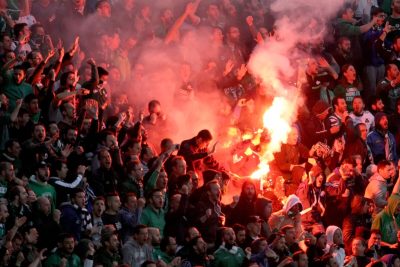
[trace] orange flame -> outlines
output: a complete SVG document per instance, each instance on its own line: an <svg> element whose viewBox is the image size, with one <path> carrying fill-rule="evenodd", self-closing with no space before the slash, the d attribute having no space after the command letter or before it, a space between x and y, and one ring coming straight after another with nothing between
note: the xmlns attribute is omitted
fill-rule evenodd
<svg viewBox="0 0 400 267"><path fill-rule="evenodd" d="M291 130L291 125L293 114L293 108L291 104L286 98L280 97L275 97L272 104L266 111L263 116L263 125L265 130L266 128L270 136L270 141L267 145L265 151L261 154L260 163L257 170L253 173L250 178L260 180L260 189L262 189L263 180L268 174L270 170L269 164L274 158L273 154L280 151L281 144L287 142L287 137Z"/></svg>

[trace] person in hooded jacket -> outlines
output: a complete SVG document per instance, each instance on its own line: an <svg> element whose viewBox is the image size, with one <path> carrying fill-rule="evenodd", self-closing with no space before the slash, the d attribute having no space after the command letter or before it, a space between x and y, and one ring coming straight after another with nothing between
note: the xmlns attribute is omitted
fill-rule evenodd
<svg viewBox="0 0 400 267"><path fill-rule="evenodd" d="M328 226L326 230L327 241L327 245L325 249L325 253L330 253L335 259L337 262L339 267L343 267L346 254L345 254L343 238L342 230L339 227L335 226Z"/></svg>
<svg viewBox="0 0 400 267"><path fill-rule="evenodd" d="M303 203L304 212L307 211L302 217L302 223L304 228L310 227L315 224L322 224L322 217L325 211L326 202L325 181L325 176L321 168L317 165L311 169L309 175L309 179L306 179L302 182L297 190L296 195L300 198L302 205Z"/></svg>
<svg viewBox="0 0 400 267"><path fill-rule="evenodd" d="M380 212L376 216L373 221L371 229L374 230L374 229L379 230L382 234L382 241L391 244L397 243L397 229L400 224L400 195L396 193L390 196L388 200L388 205Z"/></svg>
<svg viewBox="0 0 400 267"><path fill-rule="evenodd" d="M272 214L269 220L269 223L271 227L272 231L279 231L284 226L289 225L293 225L296 230L296 237L299 238L302 232L302 227L301 225L302 221L300 212L303 210L303 206L300 200L295 194L288 196L287 200L282 209Z"/></svg>

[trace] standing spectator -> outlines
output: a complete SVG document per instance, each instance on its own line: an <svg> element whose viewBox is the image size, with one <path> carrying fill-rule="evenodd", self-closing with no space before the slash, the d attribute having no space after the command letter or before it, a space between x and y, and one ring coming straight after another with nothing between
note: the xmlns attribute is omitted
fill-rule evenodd
<svg viewBox="0 0 400 267"><path fill-rule="evenodd" d="M378 112L375 116L375 130L370 133L367 138L367 144L371 150L374 162L378 162L383 159L397 161L396 142L393 134L388 131L389 127L388 126L388 119L386 113Z"/></svg>
<svg viewBox="0 0 400 267"><path fill-rule="evenodd" d="M102 234L101 240L102 246L99 250L98 249L94 256L94 266L101 265L105 267L110 267L115 266L122 263L121 257L119 251L119 244L118 236L114 231L107 229L106 228Z"/></svg>
<svg viewBox="0 0 400 267"><path fill-rule="evenodd" d="M386 65L385 75L384 79L380 81L377 86L377 93L383 101L385 106L385 111L389 113L396 111L396 101L400 95L400 73L398 68L394 63Z"/></svg>
<svg viewBox="0 0 400 267"><path fill-rule="evenodd" d="M235 246L235 234L232 228L224 228L222 231L222 245L215 251L213 265L216 267L241 267L245 259L245 254L243 250L239 247Z"/></svg>
<svg viewBox="0 0 400 267"><path fill-rule="evenodd" d="M363 123L365 124L367 128L367 132L369 132L373 130L375 125L374 122L374 117L371 113L371 112L365 109L365 105L362 97L360 96L355 96L352 103L353 110L349 115L352 120L354 126L358 125L359 123Z"/></svg>
<svg viewBox="0 0 400 267"><path fill-rule="evenodd" d="M391 244L397 243L397 226L400 222L400 195L396 194L392 194L388 199L387 206L374 217L372 225L372 229L379 230L382 234L382 241Z"/></svg>
<svg viewBox="0 0 400 267"><path fill-rule="evenodd" d="M352 65L344 65L341 69L341 74L342 76L339 82L339 83L334 90L335 96L344 98L348 107L351 112L352 109L352 102L355 96L360 96L360 92L362 89L362 87L357 77L357 73L355 67Z"/></svg>
<svg viewBox="0 0 400 267"><path fill-rule="evenodd" d="M57 250L47 258L43 265L46 267L52 267L61 266L67 262L71 266L79 266L82 264L79 257L75 253L74 255L75 241L74 236L69 234L61 234L59 237L58 246ZM87 259L84 264L88 264L89 262L93 263L91 259Z"/></svg>
<svg viewBox="0 0 400 267"><path fill-rule="evenodd" d="M148 226L149 227L154 227L159 229L162 236L163 236L165 225L165 211L163 210L164 202L164 196L163 192L157 189L155 189L149 194L148 203L148 204L144 209L140 218L140 223Z"/></svg>
<svg viewBox="0 0 400 267"><path fill-rule="evenodd" d="M137 225L134 229L133 238L126 242L122 248L123 263L128 265L132 267L140 267L142 263L143 263L147 260L153 260L152 255L153 251L152 247L148 243L149 234L148 231L148 227L144 225Z"/></svg>
<svg viewBox="0 0 400 267"><path fill-rule="evenodd" d="M378 214L388 204L387 199L388 188L387 187L387 182L391 177L391 173L394 167L388 160L383 160L378 163L377 168L377 172L370 178L369 183L365 191L365 197L372 200L375 206L374 215Z"/></svg>

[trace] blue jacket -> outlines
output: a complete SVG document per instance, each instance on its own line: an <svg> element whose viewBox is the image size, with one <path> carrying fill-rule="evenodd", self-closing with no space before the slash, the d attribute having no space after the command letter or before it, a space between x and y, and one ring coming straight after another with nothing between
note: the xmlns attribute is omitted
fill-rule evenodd
<svg viewBox="0 0 400 267"><path fill-rule="evenodd" d="M384 159L386 159L385 150L385 136L382 132L375 130L371 132L370 132L367 137L367 144L371 150L374 161L374 163L378 163L380 161ZM395 162L397 162L398 159L396 149L396 144L395 137L389 132L388 131L390 154L389 158L387 158L387 160L391 160Z"/></svg>
<svg viewBox="0 0 400 267"><path fill-rule="evenodd" d="M73 234L76 239L76 240L80 240L81 230L82 220L81 215L78 210L75 206L69 203L63 203L60 207L61 215L60 220L60 224L64 232L71 234Z"/></svg>

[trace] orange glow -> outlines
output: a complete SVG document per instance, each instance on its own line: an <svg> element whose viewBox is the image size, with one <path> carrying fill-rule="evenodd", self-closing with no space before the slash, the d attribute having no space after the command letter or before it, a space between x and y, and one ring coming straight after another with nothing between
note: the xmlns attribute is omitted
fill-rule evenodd
<svg viewBox="0 0 400 267"><path fill-rule="evenodd" d="M262 188L264 181L270 170L269 164L274 158L273 154L280 151L281 144L287 142L287 137L291 129L291 123L293 114L291 109L292 105L290 104L288 100L282 97L275 97L272 104L266 111L263 116L263 125L269 134L270 140L266 147L264 151L262 151L260 159L261 161L256 171L252 173L251 178L254 179L260 180L260 190Z"/></svg>

